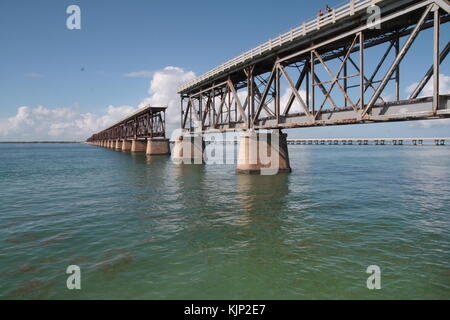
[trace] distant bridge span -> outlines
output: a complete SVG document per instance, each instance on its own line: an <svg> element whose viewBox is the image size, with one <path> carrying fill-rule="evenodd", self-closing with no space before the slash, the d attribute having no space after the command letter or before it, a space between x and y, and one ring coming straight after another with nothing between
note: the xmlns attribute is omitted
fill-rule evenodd
<svg viewBox="0 0 450 320"><path fill-rule="evenodd" d="M118 150L137 152L145 152L150 155L166 155L170 154L170 150L169 141L166 137L165 128L165 113L166 107L157 107L147 106L138 110L105 129L89 137L86 141L89 144L105 147Z"/></svg>
<svg viewBox="0 0 450 320"><path fill-rule="evenodd" d="M443 118L450 116L450 96L439 94L439 71L450 50L450 44L447 33L446 45L440 47L441 26L450 20L450 3L446 0L356 0L314 19L235 58L182 86L178 90L181 97L181 127L186 133L199 132L205 133L255 129L277 129L361 123ZM417 61L417 68L424 68L424 76L407 99L401 99L400 84L402 77L401 63L408 52L413 50L413 44L418 35L426 29L433 29L433 40L428 49L432 56L430 61ZM374 4L380 8L380 30L367 23ZM419 97L428 81L432 81L433 96L429 97ZM379 56L375 58L369 49L377 47ZM390 85L393 98L388 99L385 93Z"/></svg>

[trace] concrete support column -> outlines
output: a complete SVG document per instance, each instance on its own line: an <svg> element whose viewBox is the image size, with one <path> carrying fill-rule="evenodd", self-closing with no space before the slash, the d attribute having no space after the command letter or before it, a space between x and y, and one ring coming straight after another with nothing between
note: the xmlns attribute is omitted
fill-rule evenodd
<svg viewBox="0 0 450 320"><path fill-rule="evenodd" d="M107 144L107 148L112 148L112 145L113 141L112 140L108 140Z"/></svg>
<svg viewBox="0 0 450 320"><path fill-rule="evenodd" d="M123 140L122 141L122 151L130 151L131 149L131 141L125 139Z"/></svg>
<svg viewBox="0 0 450 320"><path fill-rule="evenodd" d="M121 150L122 148L122 141L118 139L118 140L115 141L115 149L117 150Z"/></svg>
<svg viewBox="0 0 450 320"><path fill-rule="evenodd" d="M147 144L146 153L148 155L170 155L170 148L169 139L161 139L151 138L147 140Z"/></svg>
<svg viewBox="0 0 450 320"><path fill-rule="evenodd" d="M178 164L203 164L203 152L205 148L205 143L203 139L202 135L195 135L191 136L185 135L187 136L182 136L176 137L174 141L173 154L173 161Z"/></svg>
<svg viewBox="0 0 450 320"><path fill-rule="evenodd" d="M131 145L131 152L146 152L146 145L145 141L133 139Z"/></svg>
<svg viewBox="0 0 450 320"><path fill-rule="evenodd" d="M291 172L287 143L287 134L281 133L281 131L276 130L271 133L260 133L253 131L248 131L241 134L240 141L237 167L236 170L237 173L271 175L284 172Z"/></svg>

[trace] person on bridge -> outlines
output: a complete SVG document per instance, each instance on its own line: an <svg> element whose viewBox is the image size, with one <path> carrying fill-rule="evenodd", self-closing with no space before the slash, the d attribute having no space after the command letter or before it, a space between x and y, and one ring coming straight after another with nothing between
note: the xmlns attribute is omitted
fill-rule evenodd
<svg viewBox="0 0 450 320"><path fill-rule="evenodd" d="M323 13L324 14L323 10L320 9L318 12L318 14L319 18L323 17Z"/></svg>
<svg viewBox="0 0 450 320"><path fill-rule="evenodd" d="M331 13L332 11L332 9L327 5L326 4L326 9L327 13Z"/></svg>

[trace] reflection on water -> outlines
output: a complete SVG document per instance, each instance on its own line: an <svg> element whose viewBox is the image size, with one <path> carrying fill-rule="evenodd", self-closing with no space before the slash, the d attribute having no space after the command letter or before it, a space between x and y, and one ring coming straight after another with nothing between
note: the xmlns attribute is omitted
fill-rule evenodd
<svg viewBox="0 0 450 320"><path fill-rule="evenodd" d="M235 174L235 165L174 165L169 156L146 156L141 153L120 152L91 146L77 145L30 146L0 145L0 258L0 298L80 298L221 299L378 298L450 298L449 264L450 148L426 147L290 146L292 173L269 176ZM64 289L66 266L78 264L82 271L82 291L75 292ZM376 292L367 290L365 270L370 263L381 266L383 289Z"/></svg>
<svg viewBox="0 0 450 320"><path fill-rule="evenodd" d="M240 174L236 175L238 195L242 207L250 214L263 210L267 210L275 212L279 212L283 210L286 204L286 200L285 196L289 193L289 174L280 174L271 176L261 175L251 175Z"/></svg>

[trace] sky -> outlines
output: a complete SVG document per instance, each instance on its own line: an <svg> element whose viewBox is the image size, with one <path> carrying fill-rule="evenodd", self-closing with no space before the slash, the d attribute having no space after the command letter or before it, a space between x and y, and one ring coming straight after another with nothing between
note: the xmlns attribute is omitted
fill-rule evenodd
<svg viewBox="0 0 450 320"><path fill-rule="evenodd" d="M0 141L59 140L83 140L146 104L169 106L167 117L168 127L171 131L179 125L180 101L175 89L180 85L251 48L312 18L319 8L339 6L343 1L303 1L285 0L275 1L257 0L239 1L235 0L219 1L194 0L188 1L160 0L43 0L39 1L1 0L0 5ZM294 129L287 130L289 137L301 138L356 137L419 137L450 136L450 120L428 120L410 122ZM402 71L401 88L402 96L406 97L412 86L419 81L431 62L429 46L432 41L432 32L425 32L416 40L412 57L406 57ZM81 30L69 30L66 25L67 7L74 4L81 8ZM441 67L441 93L450 93L450 66L448 58ZM441 37L441 46L450 39L449 26L445 25ZM426 61L422 68L417 67L417 61Z"/></svg>

